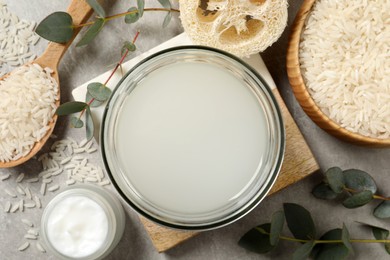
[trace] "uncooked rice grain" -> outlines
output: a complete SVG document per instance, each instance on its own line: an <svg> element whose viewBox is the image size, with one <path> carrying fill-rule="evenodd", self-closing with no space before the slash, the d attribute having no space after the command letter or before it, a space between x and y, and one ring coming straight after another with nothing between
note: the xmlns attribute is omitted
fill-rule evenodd
<svg viewBox="0 0 390 260"><path fill-rule="evenodd" d="M4 207L4 212L8 213L10 211L12 204L8 201L7 201Z"/></svg>
<svg viewBox="0 0 390 260"><path fill-rule="evenodd" d="M29 51L31 46L36 44L40 38L34 31L36 23L32 21L27 21L19 18L13 13L9 11L6 4L0 4L0 69L3 65L14 66L19 66L35 58L36 56L33 52Z"/></svg>
<svg viewBox="0 0 390 260"><path fill-rule="evenodd" d="M41 202L39 197L35 195L34 198L35 203L37 208L41 208L42 206Z"/></svg>
<svg viewBox="0 0 390 260"><path fill-rule="evenodd" d="M41 140L49 129L48 125L51 121L56 109L55 103L58 98L58 85L54 78L52 78L47 70L42 68L35 63L30 65L25 65L15 70L8 76L0 81L0 145L0 162L7 162L21 158L27 155L36 143Z"/></svg>
<svg viewBox="0 0 390 260"><path fill-rule="evenodd" d="M19 245L18 249L19 251L23 251L29 247L30 245L30 243L28 242L23 243L20 247Z"/></svg>
<svg viewBox="0 0 390 260"><path fill-rule="evenodd" d="M37 238L37 236L31 234L27 234L23 237L30 240L36 240Z"/></svg>
<svg viewBox="0 0 390 260"><path fill-rule="evenodd" d="M0 178L1 181L7 180L10 176L10 174L6 173L7 174L3 174Z"/></svg>
<svg viewBox="0 0 390 260"><path fill-rule="evenodd" d="M36 246L39 251L43 253L47 252L46 251L42 245L38 242L36 242Z"/></svg>
<svg viewBox="0 0 390 260"><path fill-rule="evenodd" d="M8 189L3 190L10 196L13 198L16 198L17 196L14 192Z"/></svg>
<svg viewBox="0 0 390 260"><path fill-rule="evenodd" d="M345 0L322 0L316 2L305 24L301 39L299 57L302 74L311 96L323 112L339 125L350 131L371 137L383 139L390 138L390 61L389 57L390 43L390 0L351 1Z"/></svg>
<svg viewBox="0 0 390 260"><path fill-rule="evenodd" d="M16 181L18 183L22 182L22 181L24 178L25 174L24 173L20 173L17 178Z"/></svg>
<svg viewBox="0 0 390 260"><path fill-rule="evenodd" d="M21 219L22 223L23 223L28 226L31 227L35 226L34 225L33 222L29 221L31 220L25 219Z"/></svg>

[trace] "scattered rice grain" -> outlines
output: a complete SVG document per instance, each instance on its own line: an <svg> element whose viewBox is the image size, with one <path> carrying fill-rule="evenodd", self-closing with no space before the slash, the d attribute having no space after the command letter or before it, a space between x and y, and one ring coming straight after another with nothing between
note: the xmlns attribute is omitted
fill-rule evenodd
<svg viewBox="0 0 390 260"><path fill-rule="evenodd" d="M24 173L20 173L16 179L17 184L18 183L22 182L23 178L24 180L25 174Z"/></svg>
<svg viewBox="0 0 390 260"><path fill-rule="evenodd" d="M23 251L29 247L30 245L30 243L29 242L25 242L25 243L18 247L19 252L20 251Z"/></svg>

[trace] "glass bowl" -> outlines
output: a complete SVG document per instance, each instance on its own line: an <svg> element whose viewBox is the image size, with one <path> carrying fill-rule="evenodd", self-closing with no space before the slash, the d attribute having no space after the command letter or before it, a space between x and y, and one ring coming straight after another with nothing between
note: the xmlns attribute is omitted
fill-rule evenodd
<svg viewBox="0 0 390 260"><path fill-rule="evenodd" d="M168 227L189 230L205 230L220 227L239 219L259 204L269 191L276 179L282 163L285 144L285 135L281 112L270 89L260 75L238 58L229 54L212 48L197 46L182 46L162 51L147 58L138 64L120 81L107 104L103 117L100 140L102 157L107 171L115 187L128 204L148 219Z"/></svg>

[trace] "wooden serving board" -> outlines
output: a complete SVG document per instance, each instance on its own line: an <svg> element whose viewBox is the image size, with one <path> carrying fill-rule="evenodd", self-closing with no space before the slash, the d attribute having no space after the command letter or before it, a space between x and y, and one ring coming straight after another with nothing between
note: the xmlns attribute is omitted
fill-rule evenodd
<svg viewBox="0 0 390 260"><path fill-rule="evenodd" d="M268 195L276 192L304 178L320 168L319 167L302 135L288 110L277 89L273 80L259 55L244 60L248 63L262 76L271 88L277 100L282 111L286 131L286 147L283 164L277 180ZM149 234L152 241L156 249L161 253L194 236L199 233L190 231L180 231L167 228L154 223L140 216L142 223ZM164 49L175 46L192 44L184 33L176 37L133 59L123 64L123 70L128 71L137 63L151 54ZM103 82L111 72L106 72L75 89L72 93L76 100L85 100L87 85L91 82ZM96 126L100 124L104 108L103 106L95 108L92 112ZM119 75L114 75L107 86L113 89L122 77ZM95 131L95 137L98 137L99 133ZM99 127L94 128L99 130Z"/></svg>
<svg viewBox="0 0 390 260"><path fill-rule="evenodd" d="M277 100L282 111L286 132L286 149L284 159L281 170L277 179L268 196L304 178L316 171L320 169L314 157L294 120L288 110L277 89L274 89L273 92ZM163 252L198 234L198 232L182 231L175 230L160 226L142 217L141 216L141 221L145 227L155 247L159 252Z"/></svg>

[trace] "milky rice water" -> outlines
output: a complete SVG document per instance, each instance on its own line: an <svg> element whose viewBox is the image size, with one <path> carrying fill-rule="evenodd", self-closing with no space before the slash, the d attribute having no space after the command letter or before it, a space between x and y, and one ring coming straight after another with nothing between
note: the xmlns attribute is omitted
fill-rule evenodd
<svg viewBox="0 0 390 260"><path fill-rule="evenodd" d="M101 144L106 167L112 177L114 183L126 201L143 215L164 225L187 229L206 229L224 225L242 216L258 204L268 191L276 177L283 156L284 144L283 126L280 113L270 91L251 70L234 57L207 48L187 46L164 51L142 62L131 71L115 90L104 115Z"/></svg>

